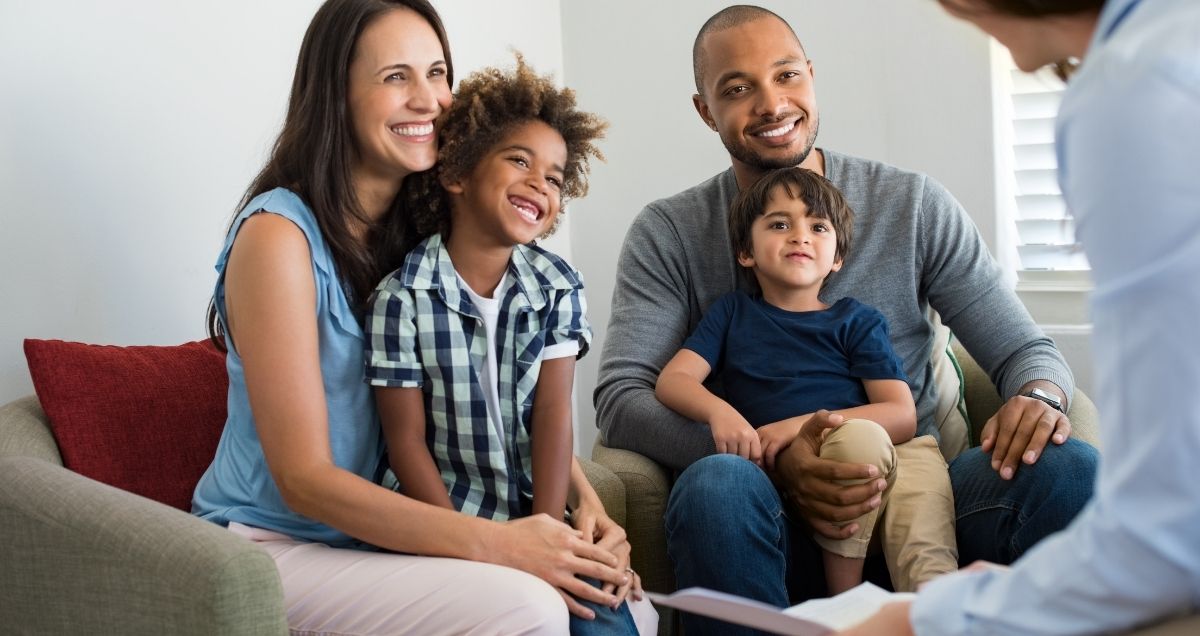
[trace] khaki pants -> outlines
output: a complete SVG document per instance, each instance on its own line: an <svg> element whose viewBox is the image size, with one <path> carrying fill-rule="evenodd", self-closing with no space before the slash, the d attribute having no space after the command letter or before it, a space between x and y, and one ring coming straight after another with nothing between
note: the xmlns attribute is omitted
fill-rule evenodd
<svg viewBox="0 0 1200 636"><path fill-rule="evenodd" d="M850 558L865 558L876 532L895 590L900 591L915 591L918 585L939 575L958 570L953 497L947 467L933 436L922 436L894 447L882 426L868 420L852 419L829 432L821 447L820 457L845 462L875 464L888 483L880 507L853 521L861 527L854 536L841 540L832 540L817 534L816 541L825 550ZM860 479L846 484L863 483Z"/></svg>

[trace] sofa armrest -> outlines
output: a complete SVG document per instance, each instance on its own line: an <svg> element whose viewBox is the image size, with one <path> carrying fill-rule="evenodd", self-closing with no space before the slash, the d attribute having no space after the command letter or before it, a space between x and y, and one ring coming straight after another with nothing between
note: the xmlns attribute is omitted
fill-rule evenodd
<svg viewBox="0 0 1200 636"><path fill-rule="evenodd" d="M1071 436L1085 442L1102 451L1099 430L1099 413L1091 399L1082 390L1076 389L1069 405L1068 415L1072 428Z"/></svg>
<svg viewBox="0 0 1200 636"><path fill-rule="evenodd" d="M978 445L980 432L984 424L1002 406L1003 401L985 371L975 362L958 341L954 340L952 344L954 354L962 371L966 402L971 429L970 438L971 445ZM1099 423L1099 415L1094 403L1082 390L1076 389L1073 397L1069 404L1068 415L1072 428L1071 436L1086 442L1100 450Z"/></svg>
<svg viewBox="0 0 1200 636"><path fill-rule="evenodd" d="M47 418L36 397L29 395L0 406L0 457L9 456L33 457L61 466L63 462Z"/></svg>
<svg viewBox="0 0 1200 636"><path fill-rule="evenodd" d="M659 592L674 592L673 573L667 551L663 521L672 478L661 465L639 454L630 451L605 447L598 438L592 452L593 460L615 474L624 485L625 491L627 523L625 527L632 546L632 567L640 574L644 589Z"/></svg>
<svg viewBox="0 0 1200 636"><path fill-rule="evenodd" d="M626 523L624 525L632 548L631 566L640 576L644 590L666 593L675 592L675 583L672 565L667 550L664 522L666 506L673 478L665 468L652 460L635 452L606 447L597 435L591 456L595 462L617 476L624 485ZM674 611L668 608L659 607L659 634L666 636L676 633Z"/></svg>
<svg viewBox="0 0 1200 636"><path fill-rule="evenodd" d="M627 510L624 484L611 470L591 460L580 457L578 460L584 473L592 487L597 493L606 512L616 523L624 528L627 523Z"/></svg>
<svg viewBox="0 0 1200 636"><path fill-rule="evenodd" d="M0 564L0 624L35 633L211 634L286 634L281 582L272 559L261 549L218 526L157 502L96 482L48 462L30 457L0 456L0 542L6 553Z"/></svg>

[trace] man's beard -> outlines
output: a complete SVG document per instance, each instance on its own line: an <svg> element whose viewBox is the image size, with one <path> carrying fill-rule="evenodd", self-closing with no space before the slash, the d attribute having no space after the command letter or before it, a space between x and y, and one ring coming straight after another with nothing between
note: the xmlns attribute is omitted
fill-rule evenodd
<svg viewBox="0 0 1200 636"><path fill-rule="evenodd" d="M765 157L748 146L732 142L723 135L720 135L722 142L731 156L742 163L764 171L785 168L796 167L804 161L813 149L819 128L819 118L815 118L813 126L801 149L795 154L778 158L771 158Z"/></svg>

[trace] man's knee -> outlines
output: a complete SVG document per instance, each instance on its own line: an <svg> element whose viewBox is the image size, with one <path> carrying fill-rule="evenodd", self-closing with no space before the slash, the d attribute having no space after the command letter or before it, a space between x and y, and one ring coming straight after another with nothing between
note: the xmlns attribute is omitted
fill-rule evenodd
<svg viewBox="0 0 1200 636"><path fill-rule="evenodd" d="M700 459L683 471L672 488L666 510L667 532L684 524L701 524L708 527L719 527L737 524L739 519L758 514L775 515L783 508L778 493L768 477L757 465L736 455L718 454Z"/></svg>
<svg viewBox="0 0 1200 636"><path fill-rule="evenodd" d="M1052 467L1053 471L1065 478L1078 477L1094 477L1098 469L1099 459L1099 453L1096 448L1085 442L1074 438L1069 438L1066 442L1060 445L1049 443L1043 453L1042 457L1039 462L1049 459L1048 466Z"/></svg>
<svg viewBox="0 0 1200 636"><path fill-rule="evenodd" d="M1099 465L1099 453L1092 445L1070 437L1063 445L1048 444L1035 466L1031 477L1036 477L1040 487L1052 497L1057 505L1062 506L1064 512L1073 517L1092 497L1095 480Z"/></svg>
<svg viewBox="0 0 1200 636"><path fill-rule="evenodd" d="M967 563L975 559L985 559L1001 563L1011 562L1043 538L1066 527L1084 507L1092 496L1099 455L1095 448L1075 438L1061 445L1049 444L1034 465L1021 464L1012 480L1002 481L990 464L991 457L977 448L969 449L951 463L951 472L957 518L960 562Z"/></svg>
<svg viewBox="0 0 1200 636"><path fill-rule="evenodd" d="M758 491L774 491L773 487L765 473L755 464L739 456L728 454L716 454L700 459L684 470L673 486L670 497L671 502L688 500L700 498L706 500L734 499L741 500Z"/></svg>
<svg viewBox="0 0 1200 636"><path fill-rule="evenodd" d="M841 462L874 465L878 467L881 475L888 475L893 471L896 460L896 451L886 430L875 422L863 419L850 419L837 428L830 430L821 446L820 455L823 459L829 459Z"/></svg>

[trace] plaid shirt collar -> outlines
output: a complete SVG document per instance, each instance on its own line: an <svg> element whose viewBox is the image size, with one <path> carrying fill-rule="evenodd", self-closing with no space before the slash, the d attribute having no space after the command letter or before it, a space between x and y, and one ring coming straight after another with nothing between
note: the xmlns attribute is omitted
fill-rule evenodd
<svg viewBox="0 0 1200 636"><path fill-rule="evenodd" d="M414 290L437 290L446 306L461 314L475 318L480 318L476 309L466 294L461 290L457 280L457 274L441 234L434 234L417 246L406 260L399 282L402 287ZM542 257L540 248L528 245L516 245L509 262L508 273L518 291L516 301L534 311L541 311L550 300L550 294L546 291L557 289L564 290L580 287L582 283L573 271L565 272L556 267L547 259Z"/></svg>

